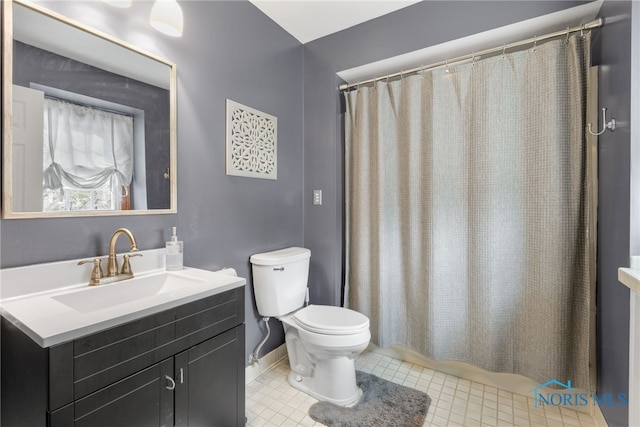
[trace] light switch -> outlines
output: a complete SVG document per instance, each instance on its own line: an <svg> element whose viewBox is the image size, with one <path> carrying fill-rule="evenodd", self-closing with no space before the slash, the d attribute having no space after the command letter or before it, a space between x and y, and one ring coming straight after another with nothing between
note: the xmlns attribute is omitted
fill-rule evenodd
<svg viewBox="0 0 640 427"><path fill-rule="evenodd" d="M313 205L322 205L322 190L313 190Z"/></svg>

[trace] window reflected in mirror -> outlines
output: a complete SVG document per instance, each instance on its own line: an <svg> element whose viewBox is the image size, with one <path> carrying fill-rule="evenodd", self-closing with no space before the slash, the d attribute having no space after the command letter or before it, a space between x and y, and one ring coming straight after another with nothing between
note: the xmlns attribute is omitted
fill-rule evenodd
<svg viewBox="0 0 640 427"><path fill-rule="evenodd" d="M133 116L84 104L78 104L55 98L45 98L44 106L43 147L43 180L44 212L79 210L123 210L123 197L129 197L129 190L133 174ZM57 191L61 196L57 198L53 197ZM146 194L140 195L146 198Z"/></svg>

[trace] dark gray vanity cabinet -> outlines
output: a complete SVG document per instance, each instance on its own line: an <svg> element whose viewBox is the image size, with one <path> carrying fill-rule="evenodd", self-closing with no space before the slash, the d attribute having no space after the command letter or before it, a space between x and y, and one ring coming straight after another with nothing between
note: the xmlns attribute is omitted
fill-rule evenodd
<svg viewBox="0 0 640 427"><path fill-rule="evenodd" d="M69 427L222 426L243 426L245 421L244 374L244 288L236 288L65 343L43 349L6 320L2 318L2 407L2 426L49 427Z"/></svg>

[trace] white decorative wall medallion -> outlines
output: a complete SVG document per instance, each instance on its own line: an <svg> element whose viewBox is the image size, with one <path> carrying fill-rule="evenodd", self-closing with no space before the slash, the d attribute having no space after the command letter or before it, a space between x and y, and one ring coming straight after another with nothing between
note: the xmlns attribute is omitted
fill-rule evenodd
<svg viewBox="0 0 640 427"><path fill-rule="evenodd" d="M259 111L227 99L226 171L227 175L250 177L268 179L277 179L277 117Z"/></svg>

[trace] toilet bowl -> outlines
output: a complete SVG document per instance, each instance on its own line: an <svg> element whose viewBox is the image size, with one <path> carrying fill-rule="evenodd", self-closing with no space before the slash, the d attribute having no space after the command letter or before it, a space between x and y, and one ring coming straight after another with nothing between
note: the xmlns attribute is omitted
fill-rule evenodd
<svg viewBox="0 0 640 427"><path fill-rule="evenodd" d="M258 311L263 317L275 317L283 323L287 351L291 369L287 379L290 385L322 401L328 401L344 407L357 402L363 392L356 385L354 359L366 348L370 340L369 320L365 315L346 308L321 305L305 305L310 251L304 248L293 247L251 256L254 292Z"/></svg>
<svg viewBox="0 0 640 427"><path fill-rule="evenodd" d="M327 401L343 406L356 403L362 394L356 383L354 359L367 347L370 340L369 321L367 317L355 311L339 307L315 305L311 305L295 312L279 318L283 323L285 334L285 340L291 368L288 379L290 385L322 401ZM343 324L338 325L341 319Z"/></svg>

